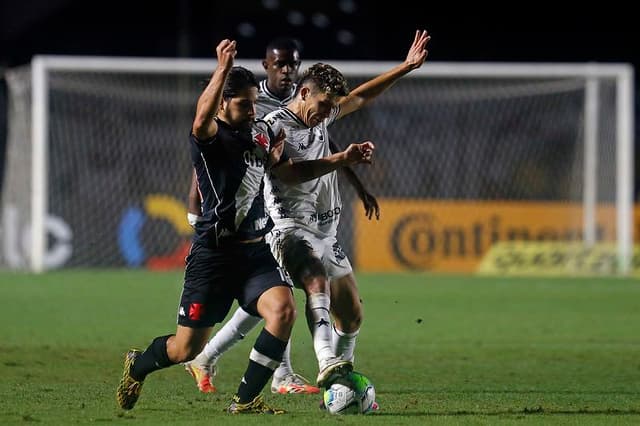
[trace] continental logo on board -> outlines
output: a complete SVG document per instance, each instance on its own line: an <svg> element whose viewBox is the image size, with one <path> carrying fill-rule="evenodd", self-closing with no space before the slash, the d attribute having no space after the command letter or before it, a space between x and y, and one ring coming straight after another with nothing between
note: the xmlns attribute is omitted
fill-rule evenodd
<svg viewBox="0 0 640 426"><path fill-rule="evenodd" d="M617 248L614 243L602 243L591 246L586 246L580 242L565 242L513 241L511 242L499 242L493 245L478 267L477 273L484 275L530 276L571 276L582 275L586 276L611 275L618 273L621 266L618 261ZM640 246L636 245L633 250L630 266L633 275L640 275Z"/></svg>
<svg viewBox="0 0 640 426"><path fill-rule="evenodd" d="M362 205L356 204L354 240L356 251L355 264L360 271L388 271L425 270L439 272L472 272L476 270L481 260L493 244L500 241L577 241L582 239L582 210L580 204L531 202L459 202L445 201L439 202L396 199L378 199L381 209L381 221L369 221L362 212ZM615 208L610 205L602 205L597 209L596 220L597 224L596 235L598 241L613 241L615 229Z"/></svg>

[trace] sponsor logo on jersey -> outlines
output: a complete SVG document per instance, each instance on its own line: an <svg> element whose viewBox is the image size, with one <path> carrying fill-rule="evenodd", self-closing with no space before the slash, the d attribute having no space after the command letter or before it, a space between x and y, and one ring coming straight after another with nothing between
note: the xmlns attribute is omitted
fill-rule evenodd
<svg viewBox="0 0 640 426"><path fill-rule="evenodd" d="M315 213L309 217L309 223L313 223L318 222L321 224L328 222L340 215L341 211L341 207L338 206L333 209L328 210L322 213Z"/></svg>
<svg viewBox="0 0 640 426"><path fill-rule="evenodd" d="M250 151L248 150L243 152L243 157L245 164L251 167L264 167L265 163L265 162L264 158L259 157L254 151Z"/></svg>
<svg viewBox="0 0 640 426"><path fill-rule="evenodd" d="M264 229L266 226L268 222L268 217L264 217L257 219L253 222L252 226L254 231L258 231Z"/></svg>

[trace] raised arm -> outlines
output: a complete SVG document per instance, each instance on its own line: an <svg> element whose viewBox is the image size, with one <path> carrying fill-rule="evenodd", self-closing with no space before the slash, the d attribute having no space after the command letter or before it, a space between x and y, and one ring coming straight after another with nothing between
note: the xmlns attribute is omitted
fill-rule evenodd
<svg viewBox="0 0 640 426"><path fill-rule="evenodd" d="M350 144L346 150L315 160L310 160L295 162L289 159L278 163L273 166L271 170L278 179L288 184L296 184L317 178L345 166L361 163L371 164L373 152L375 148L374 144L369 141L357 144Z"/></svg>
<svg viewBox="0 0 640 426"><path fill-rule="evenodd" d="M193 124L192 132L195 137L200 140L204 140L209 139L216 135L218 129L215 117L219 108L222 99L223 89L227 75L232 67L236 52L236 42L226 39L220 42L216 49L218 64L208 84L198 99L196 113Z"/></svg>
<svg viewBox="0 0 640 426"><path fill-rule="evenodd" d="M412 44L404 62L384 73L364 83L357 87L339 101L340 111L338 119L344 116L360 109L369 103L379 95L390 87L399 79L411 71L420 67L426 59L428 53L426 46L430 38L426 30L417 30Z"/></svg>

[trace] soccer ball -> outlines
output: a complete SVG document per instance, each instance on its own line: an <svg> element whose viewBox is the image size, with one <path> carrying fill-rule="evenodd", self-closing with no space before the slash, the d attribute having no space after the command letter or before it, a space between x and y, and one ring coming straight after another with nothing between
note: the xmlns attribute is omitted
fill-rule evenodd
<svg viewBox="0 0 640 426"><path fill-rule="evenodd" d="M373 384L367 377L360 373L353 371L347 375L339 378L330 385L325 391L323 395L324 405L327 411L332 414L366 414L372 411L372 407L375 401L375 390Z"/></svg>

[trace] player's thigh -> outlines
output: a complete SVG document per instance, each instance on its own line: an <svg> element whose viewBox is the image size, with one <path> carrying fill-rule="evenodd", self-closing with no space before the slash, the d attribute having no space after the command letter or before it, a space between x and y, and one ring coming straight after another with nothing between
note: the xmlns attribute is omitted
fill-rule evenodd
<svg viewBox="0 0 640 426"><path fill-rule="evenodd" d="M183 289L178 310L178 325L194 329L210 327L222 321L229 311L235 295L231 289L236 279L235 274L237 270L233 254L228 253L219 249L212 249L194 244L187 258L187 265L185 271Z"/></svg>
<svg viewBox="0 0 640 426"><path fill-rule="evenodd" d="M290 228L284 230L276 231L270 241L272 251L275 257L278 261L286 270L288 275L296 287L303 288L310 277L326 277L328 274L322 263L321 257L325 248L313 234L305 230L294 228Z"/></svg>
<svg viewBox="0 0 640 426"><path fill-rule="evenodd" d="M257 244L246 247L243 268L248 277L239 290L238 301L241 307L250 314L260 316L265 319L265 328L272 334L282 340L288 340L295 319L296 311L291 284L286 278L284 272L277 263L266 244Z"/></svg>
<svg viewBox="0 0 640 426"><path fill-rule="evenodd" d="M237 292L237 299L240 306L246 311L254 315L260 315L257 308L257 302L265 293L282 295L282 297L273 298L273 302L268 305L274 309L289 310L294 304L292 294L292 287L284 271L276 261L273 256L267 244L261 243L257 243L243 247L243 263L242 267L245 278ZM274 288L278 288L278 292L269 292Z"/></svg>
<svg viewBox="0 0 640 426"><path fill-rule="evenodd" d="M350 275L353 276L353 271L352 266L349 260L335 236L320 238L315 238L312 242L315 251L321 253L321 261L330 279L332 280ZM355 277L353 280L355 286Z"/></svg>

